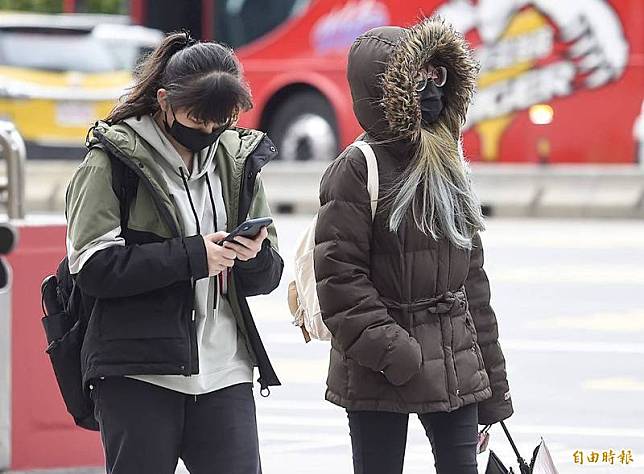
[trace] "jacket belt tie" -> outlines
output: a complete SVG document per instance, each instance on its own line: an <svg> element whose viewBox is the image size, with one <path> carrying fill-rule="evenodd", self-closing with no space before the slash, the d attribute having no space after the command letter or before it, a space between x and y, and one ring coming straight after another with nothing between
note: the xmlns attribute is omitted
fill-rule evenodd
<svg viewBox="0 0 644 474"><path fill-rule="evenodd" d="M387 298L380 298L388 309L394 309L402 311L409 322L409 331L412 336L415 325L415 313L426 310L432 314L441 315L451 313L454 308L461 308L453 315L459 315L465 312L467 305L467 301L464 287L454 291L447 291L441 294L431 298L419 299L409 303L403 303Z"/></svg>

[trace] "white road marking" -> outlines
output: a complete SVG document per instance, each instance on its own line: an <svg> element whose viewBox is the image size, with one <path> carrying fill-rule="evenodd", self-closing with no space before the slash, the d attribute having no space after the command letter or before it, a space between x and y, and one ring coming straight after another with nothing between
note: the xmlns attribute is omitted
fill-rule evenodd
<svg viewBox="0 0 644 474"><path fill-rule="evenodd" d="M640 308L634 309L611 312L600 312L589 314L574 316L560 316L529 321L524 324L525 329L539 328L560 329L571 329L575 330L579 329L603 332L626 332L630 333L639 332L644 332L644 310Z"/></svg>
<svg viewBox="0 0 644 474"><path fill-rule="evenodd" d="M583 388L588 390L607 391L639 391L644 392L644 381L628 377L610 377L606 378L590 379L585 381L582 385Z"/></svg>
<svg viewBox="0 0 644 474"><path fill-rule="evenodd" d="M502 348L514 351L527 352L555 352L600 353L625 354L644 355L644 342L622 342L618 343L593 341L555 340L513 339L505 339L501 338L500 343Z"/></svg>
<svg viewBox="0 0 644 474"><path fill-rule="evenodd" d="M486 270L491 282L538 284L554 285L560 283L593 284L602 284L639 286L644 285L644 269L641 265L631 264L601 264L603 263L560 265L555 264L539 266L524 264L519 264L513 267L505 266L501 267L498 262L494 260L493 264L488 264Z"/></svg>
<svg viewBox="0 0 644 474"><path fill-rule="evenodd" d="M632 341L618 342L559 340L549 340L506 338L500 337L501 348L519 352L552 352L607 353L644 355L644 342ZM301 352L297 354L303 357L315 357L319 359L310 362L305 359L281 359L275 358L276 364L283 363L287 366L291 364L301 365L320 363L320 348L305 344L292 334L272 333L262 337L266 343L272 345L290 345L301 346ZM315 346L327 346L323 348L325 357L327 351L328 343L314 342ZM324 364L328 363L325 358Z"/></svg>
<svg viewBox="0 0 644 474"><path fill-rule="evenodd" d="M627 438L640 438L644 439L644 429L634 428L619 428L583 426L549 425L529 425L513 424L507 428L513 433L524 434L572 436L611 437L616 439ZM258 420L260 424L264 426L297 427L304 427L308 428L319 427L346 428L348 422L343 417L331 418L316 418L308 416L276 415L261 415L260 413Z"/></svg>

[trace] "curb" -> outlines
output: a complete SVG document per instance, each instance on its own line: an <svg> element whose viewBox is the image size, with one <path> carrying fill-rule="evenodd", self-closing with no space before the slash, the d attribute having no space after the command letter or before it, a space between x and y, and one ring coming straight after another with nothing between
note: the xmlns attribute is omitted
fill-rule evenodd
<svg viewBox="0 0 644 474"><path fill-rule="evenodd" d="M644 169L634 165L555 165L545 166L526 164L472 164L474 186L488 215L503 217L565 217L644 218ZM317 211L319 181L328 163L324 162L272 162L261 173L272 210L278 213L313 213ZM39 212L64 212L65 188L79 162L66 160L28 160L26 164L26 209L28 213Z"/></svg>

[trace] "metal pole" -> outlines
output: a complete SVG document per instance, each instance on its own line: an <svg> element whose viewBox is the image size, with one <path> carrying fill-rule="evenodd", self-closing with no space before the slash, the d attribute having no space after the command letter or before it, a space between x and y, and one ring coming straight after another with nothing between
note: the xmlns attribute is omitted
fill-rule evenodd
<svg viewBox="0 0 644 474"><path fill-rule="evenodd" d="M25 215L24 207L25 191L25 173L26 151L24 142L13 123L6 121L0 121L0 153L7 163L7 191L8 195L7 210L9 219L24 219Z"/></svg>
<svg viewBox="0 0 644 474"><path fill-rule="evenodd" d="M17 235L14 228L7 224L0 224L0 472L9 469L11 465L11 408L12 404L11 395L11 337L12 308L11 304L12 270L4 256L11 252L15 245Z"/></svg>
<svg viewBox="0 0 644 474"><path fill-rule="evenodd" d="M11 336L12 332L11 293L12 276L11 269L6 261L4 257L0 256L0 265L7 281L7 285L0 289L0 473L9 469L11 464L11 415L12 407L11 392L12 386L11 381L12 377L11 364Z"/></svg>

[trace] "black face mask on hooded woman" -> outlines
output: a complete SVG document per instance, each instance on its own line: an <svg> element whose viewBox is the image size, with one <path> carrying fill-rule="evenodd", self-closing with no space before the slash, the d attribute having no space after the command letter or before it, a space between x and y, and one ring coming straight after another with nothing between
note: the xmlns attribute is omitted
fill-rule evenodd
<svg viewBox="0 0 644 474"><path fill-rule="evenodd" d="M196 153L212 145L227 128L226 126L219 127L209 134L201 131L184 125L178 122L172 108L171 109L174 120L172 126L169 126L164 112L164 123L166 131L179 143L193 152Z"/></svg>
<svg viewBox="0 0 644 474"><path fill-rule="evenodd" d="M425 123L430 124L436 121L444 107L443 98L444 93L442 89L438 87L430 81L428 81L427 85L420 93L420 101L422 121Z"/></svg>

